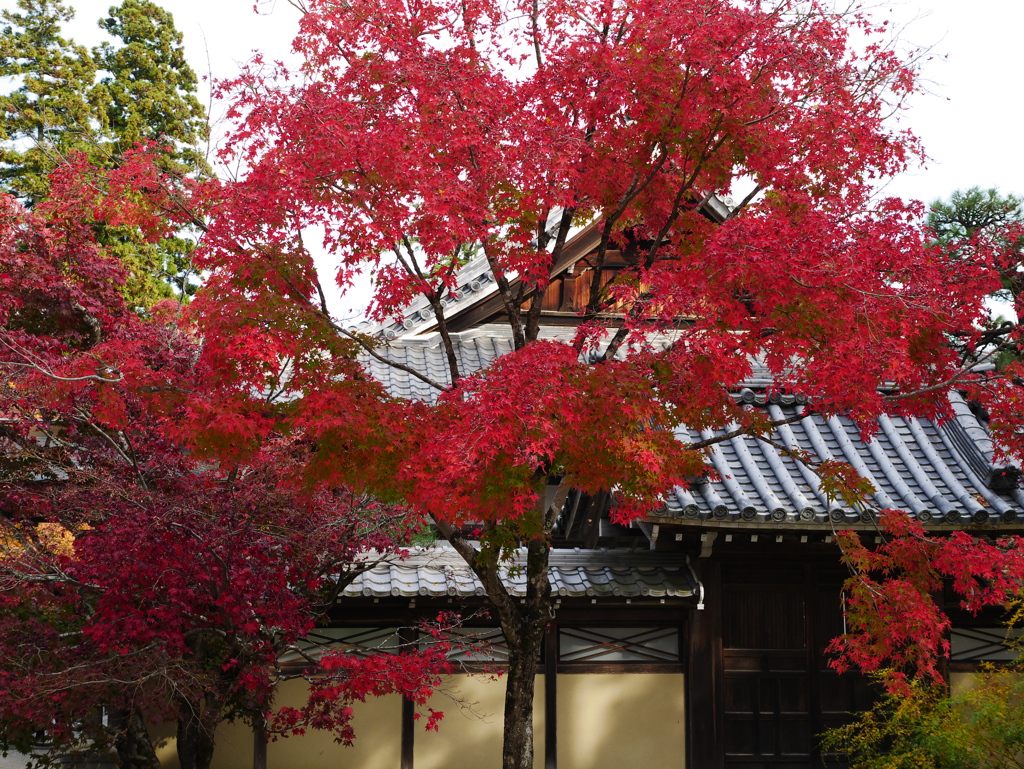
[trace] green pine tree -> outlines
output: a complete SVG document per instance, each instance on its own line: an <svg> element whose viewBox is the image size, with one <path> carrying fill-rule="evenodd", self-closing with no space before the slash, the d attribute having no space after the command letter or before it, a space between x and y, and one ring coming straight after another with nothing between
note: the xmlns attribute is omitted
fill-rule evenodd
<svg viewBox="0 0 1024 769"><path fill-rule="evenodd" d="M72 150L88 151L94 144L98 127L94 105L90 103L97 74L95 62L88 50L61 36L61 24L73 19L73 11L57 0L18 0L19 13L8 10L0 13L0 19L5 25L0 34L0 76L15 84L12 91L0 94L0 105L4 118L0 126L0 192L9 193L31 205L46 196L49 187L47 176Z"/></svg>
<svg viewBox="0 0 1024 769"><path fill-rule="evenodd" d="M935 200L931 205L926 224L935 232L940 243L951 248L951 256L958 257L964 243L977 236L988 236L998 244L1003 256L1000 273L1007 299L1014 300L1024 291L1024 199L1011 194L1003 195L996 189L981 190L978 186L965 190L954 191L947 200Z"/></svg>
<svg viewBox="0 0 1024 769"><path fill-rule="evenodd" d="M152 140L175 146L175 156L188 169L206 169L202 149L208 135L205 110L196 97L198 78L185 59L180 32L175 28L172 15L149 0L125 0L120 6L110 8L110 14L99 25L121 44L104 43L93 51L94 60L104 73L96 90L103 130L113 139L113 156L118 157L141 140Z"/></svg>
<svg viewBox="0 0 1024 769"><path fill-rule="evenodd" d="M204 155L207 132L205 112L196 96L197 78L185 59L180 32L175 28L171 14L148 0L125 0L98 23L112 38L91 51L61 36L61 25L73 19L73 11L59 0L17 0L18 11L4 11L0 16L5 26L0 35L0 76L8 76L13 89L0 95L0 106L6 115L0 141L0 191L14 195L31 207L45 198L49 190L48 176L71 152L84 152L97 167L113 168L140 142L150 141L171 148L163 167L171 174L192 175L209 172ZM193 245L186 233L151 244L133 227L96 226L97 240L126 265L127 277L124 292L130 305L143 311L165 297L184 298L195 290L189 256Z"/></svg>

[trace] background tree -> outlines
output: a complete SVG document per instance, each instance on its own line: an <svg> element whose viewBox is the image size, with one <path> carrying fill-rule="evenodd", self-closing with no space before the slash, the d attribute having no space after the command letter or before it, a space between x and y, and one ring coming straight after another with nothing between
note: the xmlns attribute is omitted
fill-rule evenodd
<svg viewBox="0 0 1024 769"><path fill-rule="evenodd" d="M110 152L114 157L121 157L140 142L155 141L166 144L173 149L164 160L176 160L187 170L206 168L205 143L208 134L207 115L196 95L198 81L184 54L182 34L174 27L173 15L149 0L125 0L118 6L111 7L109 16L98 23L117 43L104 42L92 52L102 75L96 88L96 103L101 111L100 125L112 144Z"/></svg>
<svg viewBox="0 0 1024 769"><path fill-rule="evenodd" d="M207 135L205 111L196 97L197 77L184 58L181 35L174 27L172 15L148 0L126 0L99 23L116 42L106 42L91 52L61 36L61 25L73 18L73 11L59 0L18 0L17 11L5 10L0 17L6 25L0 34L0 76L8 76L11 90L0 96L0 108L6 114L0 140L0 192L10 193L31 207L45 199L50 191L49 174L77 153L84 153L97 167L112 168L122 163L127 152L140 142L155 142L170 149L161 162L168 173L195 174L207 171L204 145ZM124 289L130 306L145 310L164 297L184 297L194 292L189 257L193 243L186 233L174 233L155 243L130 227L97 225L97 239L129 268Z"/></svg>
<svg viewBox="0 0 1024 769"><path fill-rule="evenodd" d="M311 445L301 434L269 435L242 445L221 464L205 463L186 443L201 415L207 442L233 433L221 424L232 412L257 414L271 407L274 393L220 386L172 302L144 320L126 307L120 290L125 268L93 240L94 218L108 211L158 238L162 233L147 212L132 214L131 198L119 195L104 209L99 187L58 170L51 195L29 212L10 196L0 196L0 578L0 747L27 750L43 740L50 749L38 762L57 761L66 751L113 749L124 768L159 767L148 730L151 719L176 722L178 759L185 769L209 767L219 722L238 718L265 732L270 719L282 733L312 727L332 730L339 741L351 741L350 702L395 691L423 704L447 667L445 643L362 661L331 654L309 658L314 695L305 707L274 715L274 692L286 675L277 662L331 609L345 584L370 563L357 556L370 550L385 558L409 534L406 513L334 487L303 488L293 481ZM130 161L116 171L137 180L139 168ZM97 717L101 705L115 714L108 721Z"/></svg>
<svg viewBox="0 0 1024 769"><path fill-rule="evenodd" d="M992 257L996 262L1006 296L1015 305L1024 287L1024 278L1020 273L1022 248L1024 248L1024 199L1011 194L1003 195L996 189L981 190L978 186L965 190L954 191L947 201L939 199L932 203L926 221L942 245L950 250L953 255L971 248L971 253L980 246L987 246L995 252Z"/></svg>
<svg viewBox="0 0 1024 769"><path fill-rule="evenodd" d="M6 25L0 35L0 73L15 87L0 100L4 113L2 159L0 171L0 191L15 195L31 206L46 196L49 188L46 177L71 151L91 149L96 128L94 107L90 102L97 75L96 64L88 50L61 36L61 24L73 18L73 10L55 0L22 0L16 5L22 13L5 9L0 16Z"/></svg>

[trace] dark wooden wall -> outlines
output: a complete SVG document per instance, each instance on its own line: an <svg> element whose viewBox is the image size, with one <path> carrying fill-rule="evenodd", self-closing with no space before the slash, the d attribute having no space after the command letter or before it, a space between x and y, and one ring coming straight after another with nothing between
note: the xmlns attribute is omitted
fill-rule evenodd
<svg viewBox="0 0 1024 769"><path fill-rule="evenodd" d="M841 590L844 575L834 561L728 554L700 562L701 577L706 589L705 610L696 612L690 639L690 766L701 769L817 769L831 764L820 752L818 736L827 728L846 722L849 713L869 707L873 695L868 680L860 676L839 676L829 667L825 649L831 639L843 632Z"/></svg>
<svg viewBox="0 0 1024 769"><path fill-rule="evenodd" d="M598 279L602 288L615 278L626 264L619 251L610 251L606 253L604 264L599 276L590 264L588 257L575 264L573 272L564 274L552 280L542 296L542 312L547 313L575 313L586 307L594 279Z"/></svg>

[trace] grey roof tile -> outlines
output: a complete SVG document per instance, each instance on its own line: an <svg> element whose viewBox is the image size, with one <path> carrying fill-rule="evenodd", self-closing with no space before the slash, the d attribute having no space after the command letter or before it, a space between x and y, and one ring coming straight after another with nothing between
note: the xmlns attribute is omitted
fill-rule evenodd
<svg viewBox="0 0 1024 769"><path fill-rule="evenodd" d="M563 598L664 596L685 597L693 595L695 588L691 573L675 556L667 557L653 553L600 551L553 551L550 573L553 594ZM484 595L484 588L456 553L445 547L414 550L405 560L378 564L355 578L342 592L345 597L391 598L396 597L467 597ZM522 569L515 569L512 577L505 571L505 581L513 595L525 595L525 578Z"/></svg>
<svg viewBox="0 0 1024 769"><path fill-rule="evenodd" d="M778 428L770 438L776 444L808 451L819 460L835 459L849 463L876 488L869 510L850 510L824 496L814 472L763 442L750 438L733 438L708 451L709 463L719 477L675 489L666 502L665 515L698 520L726 520L811 523L872 521L880 508L902 508L925 523L1013 523L1024 519L1024 490L1014 489L1005 492L993 490L977 474L947 430L927 421L894 416L882 416L876 438L866 443L851 420L836 416L824 421L816 415ZM960 425L972 438L985 429L969 411L956 415ZM766 408L773 421L796 415L803 406L770 404ZM693 440L693 431L679 430L681 438ZM701 437L712 437L712 431L703 431Z"/></svg>
<svg viewBox="0 0 1024 769"><path fill-rule="evenodd" d="M1024 521L1024 490L994 491L983 476L991 466L992 444L987 431L962 400L953 395L954 420L940 428L931 422L883 415L874 441L866 444L856 426L844 417L835 416L826 421L816 415L778 428L770 437L775 444L804 451L820 460L836 459L850 464L875 486L871 508L896 507L930 523L999 522ZM814 471L767 443L749 438L735 438L708 449L709 465L718 478L693 482L689 488L676 488L666 495L664 516L697 520L807 524L848 523L871 518L870 512L849 509L824 495ZM377 349L381 356L411 365L444 385L450 382L447 359L438 334L405 337ZM451 336L462 373L473 373L512 349L508 334L486 326ZM796 415L808 400L799 394L768 394L762 388L771 381L771 372L761 363L754 361L749 386L733 394L739 402L766 408L773 421ZM415 376L366 357L367 370L395 396L434 402L439 392ZM689 442L714 435L709 431L698 432L682 427L677 430L680 439ZM468 588L456 577L458 594ZM593 590L602 590L607 583L599 582ZM555 337L567 331L549 331Z"/></svg>

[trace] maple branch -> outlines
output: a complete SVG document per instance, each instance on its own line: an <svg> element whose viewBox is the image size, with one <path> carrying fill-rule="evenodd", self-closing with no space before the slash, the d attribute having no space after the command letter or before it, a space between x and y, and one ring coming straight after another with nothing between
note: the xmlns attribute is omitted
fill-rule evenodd
<svg viewBox="0 0 1024 769"><path fill-rule="evenodd" d="M375 359L391 367L403 371L440 391L446 390L448 386L434 380L415 369L382 356L375 351L374 346L363 337L350 331L334 321L327 311L324 304L319 310L311 302L294 284L288 276L281 272L276 263L264 249L255 244L255 249L264 256L285 283L293 292L293 299L327 324L329 328L355 342L369 355ZM232 246L239 252L245 252L239 243Z"/></svg>
<svg viewBox="0 0 1024 769"><path fill-rule="evenodd" d="M36 669L30 671L33 675L42 678L53 678L64 677L71 673L109 664L110 660L105 658L87 660L77 664L65 667L58 671L49 672ZM115 681L122 683L134 683L129 681L117 681L117 679L104 678L102 679L80 680L62 687L50 689L54 692L66 691L78 687L92 685L100 682ZM137 649L121 650L118 654L118 658L129 658L143 655L159 646L155 643ZM158 675L160 671L155 671L149 676ZM81 635L80 632L73 635Z"/></svg>
<svg viewBox="0 0 1024 769"><path fill-rule="evenodd" d="M47 444L43 446L48 449L48 445L51 441L54 446L69 446L73 444L65 440L57 433L49 429L48 425L48 421L43 419L41 413L37 411L29 409L17 404L13 404L15 409L27 423L31 424L32 428L43 434L47 440Z"/></svg>
<svg viewBox="0 0 1024 769"><path fill-rule="evenodd" d="M379 559L354 562L350 560L336 561L325 565L319 570L320 576L329 575L333 578L326 581L331 587L316 605L321 614L337 606L339 597L344 589L360 575L382 564L390 563L391 554L383 554ZM344 565L342 573L342 564Z"/></svg>
<svg viewBox="0 0 1024 769"><path fill-rule="evenodd" d="M0 361L0 366L32 369L56 381L68 382L95 381L111 384L121 382L124 378L116 369L106 365L94 355L90 356L100 364L99 368L100 372L110 372L118 374L116 379L102 373L85 375L74 377L68 377L57 375L47 366L41 362L32 362L33 359L40 360L35 354L10 339L4 335L0 335L0 343L22 358L26 362L10 361Z"/></svg>
<svg viewBox="0 0 1024 769"><path fill-rule="evenodd" d="M518 609L507 587L500 577L499 564L500 549L491 547L481 550L474 547L454 526L431 513L430 516L440 532L465 561L481 582L489 599L493 602L502 617L518 616ZM502 626L507 635L514 632L514 628L503 621ZM527 543L528 555L536 540L531 540ZM485 527L491 529L490 524L484 523ZM530 589L528 584L528 600L530 596Z"/></svg>
<svg viewBox="0 0 1024 769"><path fill-rule="evenodd" d="M978 375L973 370L1011 345L1008 339L1004 341L987 352L942 382L911 392L886 395L882 398L888 402L893 402L916 397L941 390L946 389L972 375ZM990 381L982 379L981 381Z"/></svg>
<svg viewBox="0 0 1024 769"><path fill-rule="evenodd" d="M456 354L444 310L444 306L441 300L439 292L431 291L426 296L434 311L438 326L438 330L442 340L453 386L457 383L460 377L460 371ZM443 280L441 285L446 285Z"/></svg>
<svg viewBox="0 0 1024 769"><path fill-rule="evenodd" d="M330 315L325 294L325 293L318 275L314 280L314 284L317 291L320 303L320 310L322 314L329 317Z"/></svg>
<svg viewBox="0 0 1024 769"><path fill-rule="evenodd" d="M544 61L540 45L539 22L539 0L532 0L531 17L531 29L533 40L535 56L538 71L544 68Z"/></svg>
<svg viewBox="0 0 1024 769"><path fill-rule="evenodd" d="M92 338L92 346L95 347L102 341L102 326L98 318L93 315L82 305L76 301L72 306L75 311L79 313L90 330Z"/></svg>
<svg viewBox="0 0 1024 769"><path fill-rule="evenodd" d="M549 536L564 507L566 499L572 488L568 476L562 476L551 503L543 510L544 530L545 536ZM540 500L543 506L544 495L541 495Z"/></svg>
<svg viewBox="0 0 1024 769"><path fill-rule="evenodd" d="M576 19L584 24L603 39L607 36L607 28L603 32L600 27L577 11L572 14Z"/></svg>
<svg viewBox="0 0 1024 769"><path fill-rule="evenodd" d="M575 216L576 207L569 207L562 210L559 225L550 259L549 280L553 274L553 269L559 260ZM527 316L526 337L528 341L535 341L539 335L540 318L543 307L543 293L535 288ZM539 223L538 232L538 249L545 249L550 238L546 230L547 216ZM520 302L526 282L522 281L520 285Z"/></svg>
<svg viewBox="0 0 1024 769"><path fill-rule="evenodd" d="M278 373L273 379L279 387L275 390L273 384L268 385L267 390L267 394L264 400L265 404L269 405L288 390L289 384L285 375L294 357L287 357L279 361Z"/></svg>
<svg viewBox="0 0 1024 769"><path fill-rule="evenodd" d="M693 178L692 174L690 179L680 186L673 204L673 211L649 249L645 261L644 270L650 269L657 253L679 215L683 195L690 189ZM616 331L599 360L605 361L614 358L621 346L627 339L631 329L629 322L624 322ZM655 289L651 288L644 292L635 300L627 316L627 321L635 321L639 319L647 302L654 294ZM695 210L700 210L713 197L713 193L708 193L697 205Z"/></svg>
<svg viewBox="0 0 1024 769"><path fill-rule="evenodd" d="M425 286L428 290L421 292L430 303L438 322L438 328L444 346L451 379L453 386L458 380L460 375L457 358L444 315L443 306L440 301L439 293L424 274L416 259L414 250L407 235L402 235L402 242L409 256L410 265L406 263L400 251L397 247L393 249L399 261L410 275L417 277ZM451 259L449 270L454 270L462 244L456 246ZM443 290L444 281L442 280L441 285Z"/></svg>
<svg viewBox="0 0 1024 769"><path fill-rule="evenodd" d="M643 270L648 270L652 267L657 254L682 211L681 206L685 194L692 189L700 173L712 155L722 147L728 135L724 134L703 150L700 158L688 176L684 178L677 191L670 215L650 247L644 262ZM617 330L600 360L608 360L613 358L627 338L631 330L629 322L624 322ZM634 302L627 316L628 321L639 320L646 302L655 294L652 287L639 296ZM598 280L591 284L591 305L588 305L588 313L592 311L596 315L599 295L595 290ZM714 192L708 192L691 210L700 211L714 196ZM723 122L723 116L720 112L716 122L710 131L708 141L711 142ZM745 199L744 204L757 193L753 192Z"/></svg>
<svg viewBox="0 0 1024 769"><path fill-rule="evenodd" d="M75 411L86 425L90 427L99 435L109 443L113 448L134 470L140 485L144 490L148 490L149 487L136 461L126 453L124 449L104 430L93 422L90 414L82 409L76 407Z"/></svg>
<svg viewBox="0 0 1024 769"><path fill-rule="evenodd" d="M95 381L112 384L123 381L122 378L110 379L98 374L92 375L84 375L76 377L66 377L55 374L51 371L37 364L25 363L21 363L10 361L0 361L0 366L7 367L15 367L32 369L56 381L67 382Z"/></svg>
<svg viewBox="0 0 1024 769"><path fill-rule="evenodd" d="M600 241L593 265L594 279L591 283L586 314L596 314L600 299L601 286L600 279L613 227L624 214L631 202L647 188L654 180L671 155L663 149L659 154L660 159L650 169L645 179L641 182L639 171L635 171L626 189L620 197L611 213L606 218ZM661 142L655 142L654 146L655 150Z"/></svg>
<svg viewBox="0 0 1024 769"><path fill-rule="evenodd" d="M329 314L323 290L318 279L314 282L319 293L321 304L320 308L316 308L308 298L304 295L287 275L283 273L276 261L259 244L253 244L254 249L265 258L281 279L292 291L294 300L325 322L334 331L357 343L366 353L380 362L405 372L440 391L447 389L446 385L437 382L411 367L390 360L376 353L372 345L362 337L349 331L335 321ZM239 242L232 242L231 247L239 255L247 252ZM206 224L197 220L197 225L205 232L209 231Z"/></svg>
<svg viewBox="0 0 1024 769"><path fill-rule="evenodd" d="M688 450L698 450L739 437L747 435L751 435L759 438L759 434L753 431L751 427L745 428L738 428L720 435L686 444L685 448ZM769 427L777 427L783 425L794 424L816 413L809 410L806 410L796 415L778 420L772 420L767 423Z"/></svg>
<svg viewBox="0 0 1024 769"><path fill-rule="evenodd" d="M477 560L481 552L464 538L457 528L443 519L431 513L430 517L442 535L464 559L473 571L477 574Z"/></svg>
<svg viewBox="0 0 1024 769"><path fill-rule="evenodd" d="M515 349L521 349L525 345L526 339L521 319L521 307L513 302L509 281L488 246L489 240L483 240L482 247L489 267L493 275L512 328Z"/></svg>
<svg viewBox="0 0 1024 769"><path fill-rule="evenodd" d="M120 430L118 432L126 448L129 455L132 466L140 480L144 489L148 488L138 462L138 455L132 442L128 430Z"/></svg>
<svg viewBox="0 0 1024 769"><path fill-rule="evenodd" d="M448 385L436 381L415 369L382 356L375 351L374 346L360 336L329 320L330 327L334 330L359 344L366 353L375 359L391 367L405 372L440 391L448 390Z"/></svg>
<svg viewBox="0 0 1024 769"><path fill-rule="evenodd" d="M591 283L586 315L596 316L598 310L601 287L599 277L603 266L612 227L625 212L631 202L652 183L671 156L665 141L659 140L654 143L653 150L659 150L659 160L649 171L647 177L642 183L638 183L638 172L636 172L613 213L606 221L594 266L595 280ZM724 121L724 113L720 111L712 125L708 129L707 142L694 168L684 179L677 192L670 215L661 232L649 251L645 269L649 269L654 257L677 218L684 194L692 188L707 162L724 144L728 134L724 134L714 139ZM688 67L671 115L663 130L668 133L675 124L679 109L688 91L691 74ZM615 336L622 338L613 346L616 351L628 332L624 323ZM714 193L709 193L695 209L700 210Z"/></svg>
<svg viewBox="0 0 1024 769"><path fill-rule="evenodd" d="M759 194L763 189L762 184L756 184L754 188L745 196L743 200L730 211L726 217L725 221L731 220L747 207L757 194Z"/></svg>

